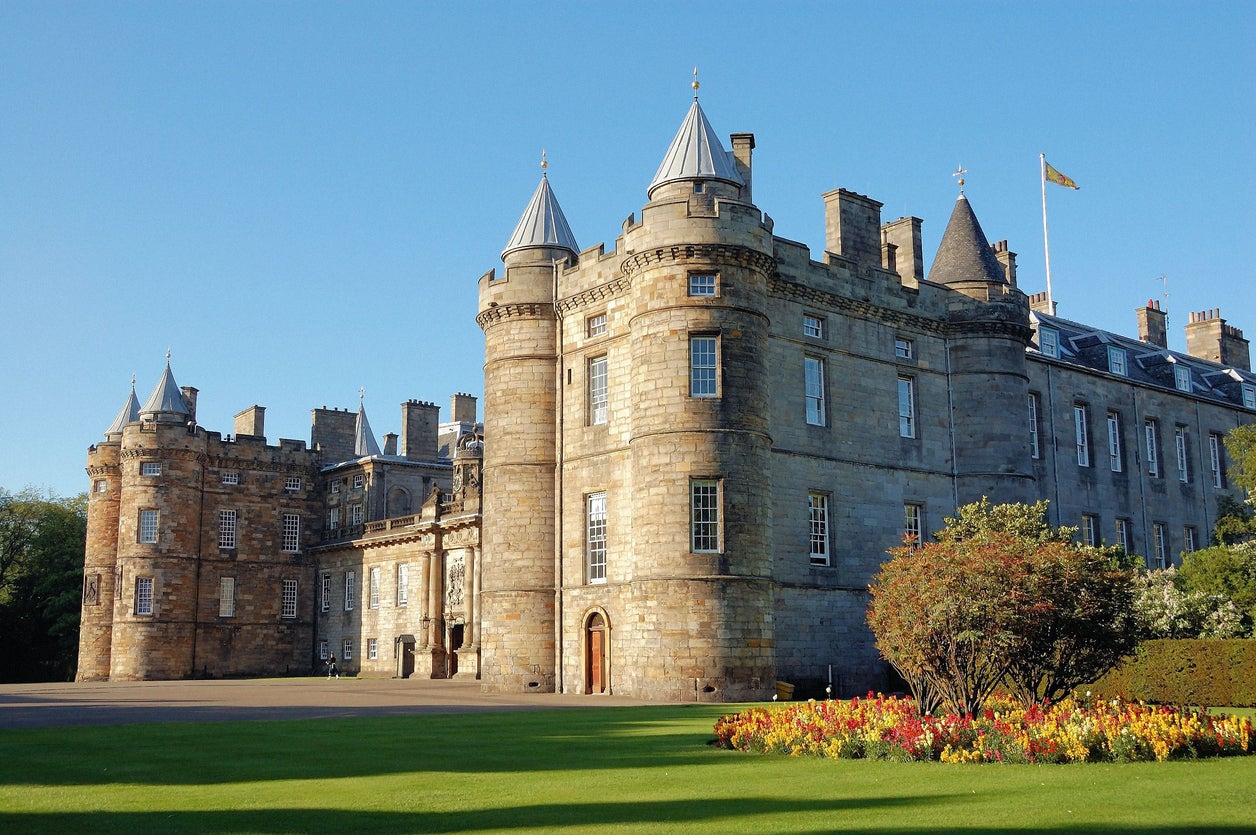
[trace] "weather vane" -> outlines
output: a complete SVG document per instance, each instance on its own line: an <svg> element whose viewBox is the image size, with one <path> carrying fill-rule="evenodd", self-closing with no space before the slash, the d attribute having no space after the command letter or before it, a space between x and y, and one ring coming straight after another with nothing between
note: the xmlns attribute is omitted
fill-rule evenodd
<svg viewBox="0 0 1256 835"><path fill-rule="evenodd" d="M965 177L967 170L963 168L961 163L953 174L952 176L957 178L957 180L960 190L960 195L964 194Z"/></svg>
<svg viewBox="0 0 1256 835"><path fill-rule="evenodd" d="M544 173L548 166L546 150L543 147L542 154L541 166L543 173Z"/></svg>
<svg viewBox="0 0 1256 835"><path fill-rule="evenodd" d="M364 396L365 388L360 386L359 390L360 404L364 401Z"/></svg>
<svg viewBox="0 0 1256 835"><path fill-rule="evenodd" d="M691 86L694 91L694 95L695 101L698 97L698 92L700 85L698 79L698 69L695 64L693 71L693 81Z"/></svg>

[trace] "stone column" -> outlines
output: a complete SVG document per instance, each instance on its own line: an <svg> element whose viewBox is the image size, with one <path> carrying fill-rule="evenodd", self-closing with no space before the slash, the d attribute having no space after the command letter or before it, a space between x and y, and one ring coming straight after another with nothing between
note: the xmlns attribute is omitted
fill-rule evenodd
<svg viewBox="0 0 1256 835"><path fill-rule="evenodd" d="M466 608L468 637L467 644L470 648L478 648L480 641L479 617L480 567L479 555L476 548L471 547L467 549L468 559L468 577L469 589Z"/></svg>
<svg viewBox="0 0 1256 835"><path fill-rule="evenodd" d="M442 608L443 570L443 554L432 552L428 554L429 560L428 607L430 645L434 648L444 648L444 636L440 626L440 616Z"/></svg>
<svg viewBox="0 0 1256 835"><path fill-rule="evenodd" d="M420 610L419 625L421 627L423 618L430 618L430 595L428 589L430 581L430 572L431 552L421 554L419 562L419 575L418 582L419 606ZM429 646L430 628L420 628L422 634L418 636L421 642L420 646L425 648Z"/></svg>

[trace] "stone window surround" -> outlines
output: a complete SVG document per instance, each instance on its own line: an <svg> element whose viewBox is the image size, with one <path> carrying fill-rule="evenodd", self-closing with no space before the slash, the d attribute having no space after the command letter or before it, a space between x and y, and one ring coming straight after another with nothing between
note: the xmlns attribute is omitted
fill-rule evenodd
<svg viewBox="0 0 1256 835"><path fill-rule="evenodd" d="M590 358L587 362L586 374L588 383L588 410L587 419L590 425L602 425L608 422L608 362L606 354L597 356Z"/></svg>
<svg viewBox="0 0 1256 835"><path fill-rule="evenodd" d="M827 421L826 394L826 375L825 360L819 356L804 355L804 382L805 420L808 425L819 426L825 426Z"/></svg>
<svg viewBox="0 0 1256 835"><path fill-rule="evenodd" d="M134 611L135 616L154 616L154 600L155 596L154 577L136 577L135 586Z"/></svg>
<svg viewBox="0 0 1256 835"><path fill-rule="evenodd" d="M803 313L803 326L802 330L805 337L822 340L826 338L826 319L815 314L807 313Z"/></svg>
<svg viewBox="0 0 1256 835"><path fill-rule="evenodd" d="M811 566L822 567L831 567L831 529L829 513L830 493L812 490L808 494L809 540L809 558Z"/></svg>
<svg viewBox="0 0 1256 835"><path fill-rule="evenodd" d="M607 563L607 526L606 491L596 491L585 495L585 561L587 582L591 584L605 583Z"/></svg>
<svg viewBox="0 0 1256 835"><path fill-rule="evenodd" d="M281 608L281 618L286 619L293 619L297 617L298 595L298 581L294 579L282 579Z"/></svg>
<svg viewBox="0 0 1256 835"><path fill-rule="evenodd" d="M219 509L219 537L218 548L223 549L235 549L237 545L237 511L233 509Z"/></svg>
<svg viewBox="0 0 1256 835"><path fill-rule="evenodd" d="M708 298L718 296L719 283L718 278L718 273L707 271L695 271L687 274L687 292L690 297L701 297Z"/></svg>
<svg viewBox="0 0 1256 835"><path fill-rule="evenodd" d="M138 511L137 542L141 544L158 544L160 512L153 508L143 508Z"/></svg>
<svg viewBox="0 0 1256 835"><path fill-rule="evenodd" d="M690 380L689 393L692 398L718 398L720 394L720 342L719 335L715 333L690 333L689 338L689 362Z"/></svg>
<svg viewBox="0 0 1256 835"><path fill-rule="evenodd" d="M690 478L690 529L691 551L695 553L722 553L722 480L718 478Z"/></svg>
<svg viewBox="0 0 1256 835"><path fill-rule="evenodd" d="M899 375L897 379L898 400L899 433L902 438L917 438L915 414L915 378L907 375Z"/></svg>

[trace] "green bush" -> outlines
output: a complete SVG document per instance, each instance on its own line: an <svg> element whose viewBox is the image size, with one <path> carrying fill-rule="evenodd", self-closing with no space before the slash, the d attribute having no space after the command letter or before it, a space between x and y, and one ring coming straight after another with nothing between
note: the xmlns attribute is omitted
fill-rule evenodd
<svg viewBox="0 0 1256 835"><path fill-rule="evenodd" d="M1256 639L1162 639L1147 641L1140 645L1137 654L1090 686L1098 695L1163 704L1242 707L1256 707Z"/></svg>

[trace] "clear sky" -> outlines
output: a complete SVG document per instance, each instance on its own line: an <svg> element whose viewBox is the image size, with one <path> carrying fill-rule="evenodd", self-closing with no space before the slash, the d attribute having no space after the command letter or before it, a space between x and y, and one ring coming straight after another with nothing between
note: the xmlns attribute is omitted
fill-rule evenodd
<svg viewBox="0 0 1256 835"><path fill-rule="evenodd" d="M930 263L958 192L951 172L967 168L967 194L988 237L1019 252L1019 284L1027 293L1045 289L1038 154L1078 182L1080 191L1048 186L1053 285L1061 316L1136 335L1134 309L1168 292L1170 347L1182 349L1188 311L1212 308L1256 338L1256 142L1256 2L900 3L629 2L611 3L3 2L0 15L0 488L36 486L64 496L86 489L85 455L124 403L134 373L141 402L157 383L169 348L177 383L200 388L198 422L228 435L234 413L255 403L267 406L267 437L306 439L314 406L357 407L360 386L376 434L400 430L400 402L413 397L447 406L454 391L482 395L483 338L475 323L477 278L494 266L539 177L541 148L548 149L550 181L581 247L614 243L625 217L640 210L648 184L691 101L691 71L698 65L703 109L719 134L755 133L754 195L781 235L823 252L823 192L842 186L884 202L883 218L923 217L925 260Z"/></svg>

